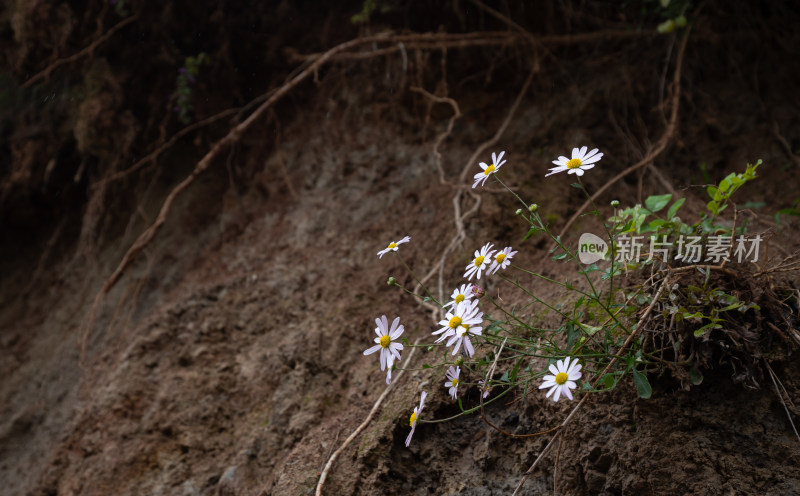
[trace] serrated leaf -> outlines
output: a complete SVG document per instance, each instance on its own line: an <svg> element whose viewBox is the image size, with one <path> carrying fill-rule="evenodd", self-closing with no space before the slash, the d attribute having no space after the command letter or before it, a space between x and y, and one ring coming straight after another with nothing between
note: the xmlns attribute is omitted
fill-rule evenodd
<svg viewBox="0 0 800 496"><path fill-rule="evenodd" d="M672 197L672 194L666 194L662 195L657 195L651 196L646 199L645 204L648 210L652 212L657 212L662 209L668 204Z"/></svg>
<svg viewBox="0 0 800 496"><path fill-rule="evenodd" d="M632 371L634 383L636 387L639 397L645 399L649 399L652 394L652 388L647 379L645 374L643 374L634 368Z"/></svg>

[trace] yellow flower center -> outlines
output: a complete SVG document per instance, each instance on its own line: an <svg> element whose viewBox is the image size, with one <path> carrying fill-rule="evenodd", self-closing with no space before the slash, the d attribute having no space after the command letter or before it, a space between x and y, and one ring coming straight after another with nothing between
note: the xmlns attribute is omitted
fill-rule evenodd
<svg viewBox="0 0 800 496"><path fill-rule="evenodd" d="M506 257L507 256L503 253L501 253L497 255L496 258L497 263L502 263Z"/></svg>
<svg viewBox="0 0 800 496"><path fill-rule="evenodd" d="M455 379L452 379L452 387L457 387L459 380L457 378L453 378Z"/></svg>
<svg viewBox="0 0 800 496"><path fill-rule="evenodd" d="M496 170L494 169L496 169L494 164L490 164L484 171L484 174L487 176L493 172Z"/></svg>
<svg viewBox="0 0 800 496"><path fill-rule="evenodd" d="M562 385L568 380L568 376L567 373L561 372L555 376L555 380L556 384L561 385Z"/></svg>
<svg viewBox="0 0 800 496"><path fill-rule="evenodd" d="M392 249L397 248L397 243L393 242L388 245L388 249Z"/></svg>
<svg viewBox="0 0 800 496"><path fill-rule="evenodd" d="M460 294L456 296L455 301L456 303L460 303L460 302L464 301L465 297L463 294Z"/></svg>
<svg viewBox="0 0 800 496"><path fill-rule="evenodd" d="M449 324L448 324L450 328L455 329L461 325L462 321L461 317L455 316L450 319Z"/></svg>
<svg viewBox="0 0 800 496"><path fill-rule="evenodd" d="M380 338L380 346L383 348L388 348L391 342L391 340L389 335L385 335Z"/></svg>
<svg viewBox="0 0 800 496"><path fill-rule="evenodd" d="M478 256L474 261L474 265L477 267L479 267L483 264L485 257L483 256Z"/></svg>
<svg viewBox="0 0 800 496"><path fill-rule="evenodd" d="M410 417L410 426L413 427L415 422L417 418L417 413L416 411L412 413Z"/></svg>
<svg viewBox="0 0 800 496"><path fill-rule="evenodd" d="M566 164L569 169L572 169L579 168L582 164L581 160L577 158L574 158L570 160Z"/></svg>

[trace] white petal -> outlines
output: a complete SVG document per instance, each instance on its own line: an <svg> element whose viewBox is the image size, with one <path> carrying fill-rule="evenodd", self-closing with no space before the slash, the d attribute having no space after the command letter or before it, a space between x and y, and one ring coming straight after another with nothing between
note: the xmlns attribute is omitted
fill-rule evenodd
<svg viewBox="0 0 800 496"><path fill-rule="evenodd" d="M557 386L554 388L555 392L553 399L553 401L558 402L560 396L562 391L561 392L562 388L563 387Z"/></svg>
<svg viewBox="0 0 800 496"><path fill-rule="evenodd" d="M566 170L569 170L568 167L564 166L563 167L551 169L551 172L545 175L545 177L547 177L554 174L562 172Z"/></svg>
<svg viewBox="0 0 800 496"><path fill-rule="evenodd" d="M469 358L473 357L474 353L474 349L469 338L470 337L465 336L464 339L464 344L467 354Z"/></svg>
<svg viewBox="0 0 800 496"><path fill-rule="evenodd" d="M543 389L552 387L557 384L555 382L553 379L547 379L543 384L539 386L539 389Z"/></svg>
<svg viewBox="0 0 800 496"><path fill-rule="evenodd" d="M423 391L421 394L420 404L419 409L417 412L418 413L418 417L424 407L425 401L427 394L427 392Z"/></svg>
<svg viewBox="0 0 800 496"><path fill-rule="evenodd" d="M455 355L457 353L461 346L463 342L463 338L460 338L456 337L457 341L456 345L452 353L452 355Z"/></svg>
<svg viewBox="0 0 800 496"><path fill-rule="evenodd" d="M546 398L551 396L555 391L557 388L558 387L554 387L550 388L546 395Z"/></svg>
<svg viewBox="0 0 800 496"><path fill-rule="evenodd" d="M570 399L571 400L573 400L573 397L569 389L567 388L562 388L563 390L564 395Z"/></svg>
<svg viewBox="0 0 800 496"><path fill-rule="evenodd" d="M572 159L580 157L579 156L579 148L574 148L572 149L571 158L574 158Z"/></svg>
<svg viewBox="0 0 800 496"><path fill-rule="evenodd" d="M584 146L579 150L579 157L581 160L585 157L588 147Z"/></svg>
<svg viewBox="0 0 800 496"><path fill-rule="evenodd" d="M403 334L404 330L404 326L400 325L391 335L390 333L390 339L393 341L398 338Z"/></svg>
<svg viewBox="0 0 800 496"><path fill-rule="evenodd" d="M405 444L406 447L409 447L412 437L414 433L415 427L412 427L411 431L406 439Z"/></svg>
<svg viewBox="0 0 800 496"><path fill-rule="evenodd" d="M400 318L398 317L396 317L393 321L389 330L387 333L388 334L393 334L395 330L396 330L399 323Z"/></svg>
<svg viewBox="0 0 800 496"><path fill-rule="evenodd" d="M376 345L369 348L362 353L365 355L369 355L379 350L381 347L380 345Z"/></svg>
<svg viewBox="0 0 800 496"><path fill-rule="evenodd" d="M594 167L596 165L592 164L587 164L589 165L582 165L581 168L583 171L588 170Z"/></svg>
<svg viewBox="0 0 800 496"><path fill-rule="evenodd" d="M553 377L559 373L559 369L556 368L555 364L550 364L548 368L548 369L553 375Z"/></svg>
<svg viewBox="0 0 800 496"><path fill-rule="evenodd" d="M380 326L382 331L383 331L383 335L388 334L388 320L385 314L381 317L381 321L382 325Z"/></svg>
<svg viewBox="0 0 800 496"><path fill-rule="evenodd" d="M593 164L597 162L602 159L603 154L602 153L598 155L582 161L582 164L585 165Z"/></svg>
<svg viewBox="0 0 800 496"><path fill-rule="evenodd" d="M378 252L377 253L377 254L379 257L380 258L389 251L388 247L387 249L382 250Z"/></svg>
<svg viewBox="0 0 800 496"><path fill-rule="evenodd" d="M598 148L595 148L590 151L584 156L584 159L588 159L594 156L599 150ZM584 161L585 163L585 160L581 160ZM600 154L601 156L603 155L601 154Z"/></svg>
<svg viewBox="0 0 800 496"><path fill-rule="evenodd" d="M381 369L383 372L386 368L387 358L387 356L389 352L385 348L383 350L382 348L380 355Z"/></svg>
<svg viewBox="0 0 800 496"><path fill-rule="evenodd" d="M581 176L585 173L584 172L582 169L578 168L576 169L574 169L570 172L574 172L576 175Z"/></svg>

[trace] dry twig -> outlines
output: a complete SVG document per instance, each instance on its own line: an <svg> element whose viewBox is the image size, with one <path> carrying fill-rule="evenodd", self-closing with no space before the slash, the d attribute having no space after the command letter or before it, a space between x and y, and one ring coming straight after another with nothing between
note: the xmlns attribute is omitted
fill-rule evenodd
<svg viewBox="0 0 800 496"><path fill-rule="evenodd" d="M115 33L122 28L138 19L138 13L119 22L106 33L95 40L89 45L77 53L69 57L58 59L43 70L30 78L22 84L22 88L28 88L41 79L49 79L51 72L61 65L70 63L86 55L90 54L101 44L107 40Z"/></svg>

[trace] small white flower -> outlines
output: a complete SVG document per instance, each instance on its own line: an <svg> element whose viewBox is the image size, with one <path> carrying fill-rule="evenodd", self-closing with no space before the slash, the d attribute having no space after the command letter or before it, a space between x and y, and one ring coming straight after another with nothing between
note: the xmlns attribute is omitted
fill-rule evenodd
<svg viewBox="0 0 800 496"><path fill-rule="evenodd" d="M449 387L449 393L452 399L455 400L457 399L457 388L459 383L460 371L460 367L456 367L450 366L446 373L446 377L450 380L445 383L445 387Z"/></svg>
<svg viewBox="0 0 800 496"><path fill-rule="evenodd" d="M495 254L495 258L490 267L487 271L487 275L494 274L500 269L506 269L510 265L510 261L513 256L519 252L517 251L511 251L513 247L507 247Z"/></svg>
<svg viewBox="0 0 800 496"><path fill-rule="evenodd" d="M398 241L394 241L390 242L386 249L380 251L376 254L381 258L385 254L390 251L398 251L398 245L405 243L410 241L410 236L406 236Z"/></svg>
<svg viewBox="0 0 800 496"><path fill-rule="evenodd" d="M424 404L427 393L423 391L421 394L421 397L419 407L415 407L414 411L410 417L410 421L411 431L408 436L405 442L405 446L408 447L410 443L415 430L416 425L420 415L424 407Z"/></svg>
<svg viewBox="0 0 800 496"><path fill-rule="evenodd" d="M482 335L482 322L483 312L480 312L477 306L479 302L476 300L467 300L458 304L455 310L446 314L446 318L438 323L443 327L432 334L443 334L436 342L440 342L449 337L450 338L446 346L456 345L451 355L455 355L463 344L466 355L471 358L474 354L474 348L470 340L470 335L477 336Z"/></svg>
<svg viewBox="0 0 800 496"><path fill-rule="evenodd" d="M399 352L405 347L400 343L393 342L401 336L404 331L404 326L399 324L399 317L395 318L390 329L387 318L384 314L380 319L375 319L377 326L375 330L377 336L374 340L376 344L363 352L364 355L368 355L380 350L381 371L385 370L388 362L390 369L393 361L402 359ZM391 378L388 376L387 381Z"/></svg>
<svg viewBox="0 0 800 496"><path fill-rule="evenodd" d="M476 250L474 253L475 257L473 261L466 266L464 276L471 280L473 275L477 275L478 281L481 277L481 274L486 268L495 251L496 250L491 250L493 244L488 243L482 247L480 251Z"/></svg>
<svg viewBox="0 0 800 496"><path fill-rule="evenodd" d="M456 305L451 311L447 312L444 319L437 324L443 326L438 330L433 332L432 335L443 334L434 342L439 343L446 339L460 334L462 337L468 330L477 335L480 335L483 313L477 309L478 300L465 300ZM455 355L459 347L452 353ZM447 346L452 345L449 342Z"/></svg>
<svg viewBox="0 0 800 496"><path fill-rule="evenodd" d="M495 153L492 153L492 163L489 165L483 162L479 163L482 170L483 171L474 175L475 182L472 188L475 188L479 183L483 186L490 175L498 171L501 166L507 161L502 159L505 152L503 150L498 157Z"/></svg>
<svg viewBox="0 0 800 496"><path fill-rule="evenodd" d="M554 174L565 171L569 174L573 173L582 176L585 170L593 168L595 163L602 159L603 153L597 153L598 149L596 148L587 153L587 146L580 148L573 148L572 153L572 159L562 156L552 162L558 166L550 169L550 172L545 177Z"/></svg>
<svg viewBox="0 0 800 496"><path fill-rule="evenodd" d="M454 290L451 296L451 301L444 305L443 304L443 308L447 308L449 306L453 306L453 309L459 303L466 300L471 300L475 296L472 290L473 286L470 282L462 285Z"/></svg>
<svg viewBox="0 0 800 496"><path fill-rule="evenodd" d="M581 378L581 366L576 358L570 365L570 357L566 357L565 360L558 360L555 365L551 364L548 370L554 375L545 375L543 384L538 389L552 388L545 394L548 397L555 392L553 397L553 401L557 402L562 393L571 400L573 399L570 389L575 389L576 385L575 381Z"/></svg>

